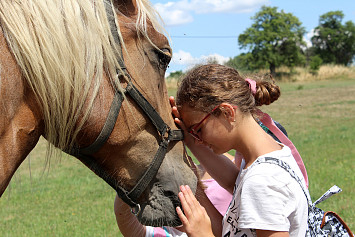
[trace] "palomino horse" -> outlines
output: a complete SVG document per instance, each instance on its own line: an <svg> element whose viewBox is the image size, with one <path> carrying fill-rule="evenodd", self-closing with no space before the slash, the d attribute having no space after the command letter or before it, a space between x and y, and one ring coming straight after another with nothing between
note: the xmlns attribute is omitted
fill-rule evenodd
<svg viewBox="0 0 355 237"><path fill-rule="evenodd" d="M150 225L178 225L179 221L174 209L179 203L177 196L179 185L186 184L196 188L196 177L184 161L183 143L176 141L182 139L181 131L169 128L176 128L171 117L171 111L167 96L164 74L172 53L167 39L162 33L156 13L146 0L0 0L0 102L0 195L4 192L16 170L36 144L41 136L45 137L52 145L75 156L116 190L119 196L131 206L142 223Z"/></svg>

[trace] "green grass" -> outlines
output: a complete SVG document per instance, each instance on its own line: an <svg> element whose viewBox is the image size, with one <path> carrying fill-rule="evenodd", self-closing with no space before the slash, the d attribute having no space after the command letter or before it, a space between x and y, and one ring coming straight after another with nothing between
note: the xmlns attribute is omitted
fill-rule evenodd
<svg viewBox="0 0 355 237"><path fill-rule="evenodd" d="M0 224L1 236L80 236L122 236L117 227L113 210L113 204L115 196L115 192L103 181L77 160L64 154L60 159L55 159L51 160L49 168L45 168L45 143L42 139L39 144L18 170L12 180L10 185L0 200Z"/></svg>
<svg viewBox="0 0 355 237"><path fill-rule="evenodd" d="M42 139L35 149L24 162L14 176L9 187L0 199L0 236L97 236L122 236L117 227L113 210L113 205L115 193L110 187L77 160L64 154L60 159L52 159L49 167L45 165L45 144ZM355 220L353 212L355 189L354 163L355 151L354 147L355 135L355 80L346 80L322 81L303 83L281 83L282 95L279 100L272 104L261 108L286 127L289 136L298 149L305 163L309 175L311 196L314 201L336 183L344 191L334 196L319 205L322 209L335 211L341 216L353 231L355 230ZM169 95L174 95L176 91L171 91Z"/></svg>
<svg viewBox="0 0 355 237"><path fill-rule="evenodd" d="M301 90L298 84L281 84L282 95L278 101L273 104L262 109L267 112L276 120L283 124L286 128L290 138L298 149L304 161L308 173L310 186L309 188L313 202L317 199L334 184L338 185L343 191L320 204L319 207L326 211L332 210L338 213L354 232L355 226L355 218L353 208L355 204L354 196L355 192L354 186L355 182L354 168L355 152L354 146L355 136L355 80L348 80L344 81L324 81L303 83Z"/></svg>

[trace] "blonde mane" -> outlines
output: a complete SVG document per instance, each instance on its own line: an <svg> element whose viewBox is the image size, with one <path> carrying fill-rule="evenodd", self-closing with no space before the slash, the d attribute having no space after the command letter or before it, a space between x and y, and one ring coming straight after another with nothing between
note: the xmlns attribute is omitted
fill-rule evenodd
<svg viewBox="0 0 355 237"><path fill-rule="evenodd" d="M104 73L108 75L112 83L121 91L121 87L116 77L116 70L119 66L116 56L117 49L110 31L105 9L108 0L0 0L0 23L8 44L28 84L36 94L43 113L45 125L45 136L50 143L63 150L70 149L75 142L75 138L87 119L99 90ZM137 0L138 16L136 23L137 29L147 38L147 18L151 21L156 29L160 31L162 29L157 19L158 15L147 0ZM89 106L84 110L84 104Z"/></svg>

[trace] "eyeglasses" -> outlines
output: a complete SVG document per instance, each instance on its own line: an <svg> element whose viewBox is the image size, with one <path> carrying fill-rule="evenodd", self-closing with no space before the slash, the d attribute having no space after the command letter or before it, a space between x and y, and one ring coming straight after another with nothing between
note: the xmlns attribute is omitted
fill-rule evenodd
<svg viewBox="0 0 355 237"><path fill-rule="evenodd" d="M194 137L196 140L201 141L202 141L202 140L198 134L197 133L197 129L212 113L221 105L217 105L216 107L212 109L212 111L207 114L200 122L195 125L188 131L190 135Z"/></svg>

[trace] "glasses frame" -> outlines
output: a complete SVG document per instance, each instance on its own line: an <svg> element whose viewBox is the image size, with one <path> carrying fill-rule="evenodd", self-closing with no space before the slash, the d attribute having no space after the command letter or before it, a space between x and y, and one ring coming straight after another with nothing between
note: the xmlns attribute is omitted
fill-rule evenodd
<svg viewBox="0 0 355 237"><path fill-rule="evenodd" d="M220 107L220 105L218 105L212 109L200 122L195 125L188 131L191 136L195 139L199 141L203 141L202 140L196 132L196 130L208 117L209 119L209 117L216 109Z"/></svg>

